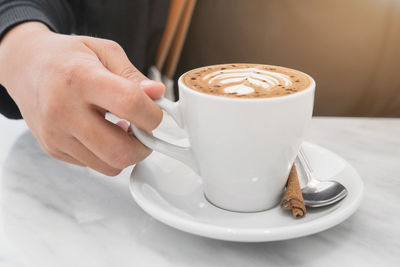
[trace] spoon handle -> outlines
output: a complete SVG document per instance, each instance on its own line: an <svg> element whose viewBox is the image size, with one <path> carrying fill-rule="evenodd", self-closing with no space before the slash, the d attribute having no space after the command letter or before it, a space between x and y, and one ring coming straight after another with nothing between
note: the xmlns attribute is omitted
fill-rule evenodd
<svg viewBox="0 0 400 267"><path fill-rule="evenodd" d="M302 147L300 147L299 154L301 158L299 159L301 160L303 165L305 165L304 167L308 169L308 172L312 173L313 171L313 170L309 162L307 157L306 156Z"/></svg>
<svg viewBox="0 0 400 267"><path fill-rule="evenodd" d="M310 182L313 180L312 174L312 170L313 171L307 158L301 146L298 155L298 157L303 168L306 174L309 183Z"/></svg>

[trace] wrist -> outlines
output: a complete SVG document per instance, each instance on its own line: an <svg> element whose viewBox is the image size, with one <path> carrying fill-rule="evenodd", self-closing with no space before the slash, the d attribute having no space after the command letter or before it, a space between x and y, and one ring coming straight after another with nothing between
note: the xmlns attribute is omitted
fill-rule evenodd
<svg viewBox="0 0 400 267"><path fill-rule="evenodd" d="M51 33L50 29L44 24L40 22L24 22L14 27L6 33L4 37L0 41L0 83L6 86L7 77L9 77L11 73L7 73L12 71L13 61L17 60L26 48L29 47L33 40L34 40L43 34Z"/></svg>
<svg viewBox="0 0 400 267"><path fill-rule="evenodd" d="M16 39L25 38L25 39L31 35L43 32L49 32L50 30L46 25L40 22L25 22L15 26L8 31L0 41L0 49L4 46L9 42L11 42Z"/></svg>

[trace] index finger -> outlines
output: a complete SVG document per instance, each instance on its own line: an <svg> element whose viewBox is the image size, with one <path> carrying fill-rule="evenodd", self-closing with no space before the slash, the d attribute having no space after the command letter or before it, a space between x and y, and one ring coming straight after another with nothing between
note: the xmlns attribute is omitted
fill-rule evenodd
<svg viewBox="0 0 400 267"><path fill-rule="evenodd" d="M111 112L121 118L129 121L143 130L150 131L156 128L162 120L162 111L144 91L140 87L140 85L129 80L114 74L104 68L99 68L91 71L85 77L81 84L82 89L85 100L90 104L95 105Z"/></svg>
<svg viewBox="0 0 400 267"><path fill-rule="evenodd" d="M127 79L135 83L139 83L145 81L153 82L153 85L148 84L148 86L144 88L145 93L154 99L161 97L165 90L164 84L160 83L156 83L150 80L135 67L131 62L122 47L117 43L113 41L104 39L85 36L79 36L78 38L90 49L96 54L103 66L111 72L117 75Z"/></svg>

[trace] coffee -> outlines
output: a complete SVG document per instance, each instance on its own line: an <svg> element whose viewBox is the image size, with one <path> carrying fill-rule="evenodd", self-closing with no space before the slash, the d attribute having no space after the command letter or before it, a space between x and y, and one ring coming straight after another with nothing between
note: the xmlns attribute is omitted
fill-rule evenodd
<svg viewBox="0 0 400 267"><path fill-rule="evenodd" d="M203 67L192 70L186 73L182 77L183 83L191 89L208 94L222 96L244 98L266 98L283 96L288 95L305 90L310 86L311 82L310 78L305 73L292 69L278 66L255 64L222 64Z"/></svg>

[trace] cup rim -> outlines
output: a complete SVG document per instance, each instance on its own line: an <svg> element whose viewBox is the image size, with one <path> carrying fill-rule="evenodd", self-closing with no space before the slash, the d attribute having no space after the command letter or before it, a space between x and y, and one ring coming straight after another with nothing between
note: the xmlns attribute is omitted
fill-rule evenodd
<svg viewBox="0 0 400 267"><path fill-rule="evenodd" d="M182 78L187 73L195 69L191 69L180 75L178 82L178 87L183 89L190 94L219 101L245 102L271 102L282 101L287 99L299 97L310 92L311 91L315 91L316 84L314 79L308 74L303 72L296 69L293 69L305 75L311 80L310 85L305 89L299 92L287 95L273 97L247 98L239 98L222 96L218 95L214 95L205 93L189 88L189 86L185 85ZM253 63L228 63L231 64L255 64ZM206 66L225 65L223 64L215 64L213 65L208 65ZM272 65L267 65L269 66L284 67L282 66ZM262 65L266 65L268 64L259 64Z"/></svg>

